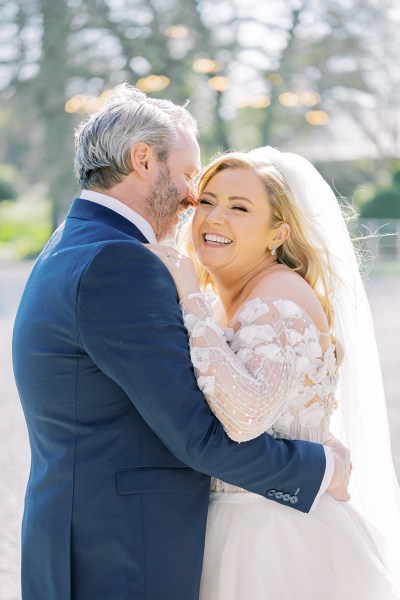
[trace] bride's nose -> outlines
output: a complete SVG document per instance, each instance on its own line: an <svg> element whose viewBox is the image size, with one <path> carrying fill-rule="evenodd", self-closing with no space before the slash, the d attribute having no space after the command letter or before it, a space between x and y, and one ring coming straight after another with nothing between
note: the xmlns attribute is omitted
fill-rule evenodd
<svg viewBox="0 0 400 600"><path fill-rule="evenodd" d="M225 213L222 207L221 207L217 205L207 214L206 221L211 224L213 223L220 224L224 223L226 220Z"/></svg>

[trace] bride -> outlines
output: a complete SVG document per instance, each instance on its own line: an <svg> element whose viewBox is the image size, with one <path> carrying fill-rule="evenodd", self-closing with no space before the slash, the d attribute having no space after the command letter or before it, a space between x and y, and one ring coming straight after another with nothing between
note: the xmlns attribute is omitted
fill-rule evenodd
<svg viewBox="0 0 400 600"><path fill-rule="evenodd" d="M248 441L267 431L276 437L325 442L333 430L351 450L354 468L352 479L352 503L343 503L324 493L310 514L287 510L284 506L218 480L212 480L200 600L271 600L294 597L311 600L391 600L400 598L400 543L399 490L392 465L383 391L371 319L353 248L338 204L332 191L309 162L294 154L285 154L268 147L245 153L229 153L218 157L204 170L200 178L198 206L193 217L188 251L194 262L173 249L161 246L150 246L168 268L175 281L188 333L192 360L199 387L230 438L236 442ZM295 504L297 495L269 489L268 495ZM218 299L211 310L204 294L211 287Z"/></svg>

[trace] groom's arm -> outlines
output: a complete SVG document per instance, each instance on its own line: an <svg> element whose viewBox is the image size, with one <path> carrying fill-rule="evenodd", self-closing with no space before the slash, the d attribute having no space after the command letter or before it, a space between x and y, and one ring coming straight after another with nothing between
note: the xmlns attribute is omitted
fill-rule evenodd
<svg viewBox="0 0 400 600"><path fill-rule="evenodd" d="M254 440L240 444L230 441L219 422L210 411L197 385L190 360L187 335L183 324L173 281L166 269L154 255L137 242L112 242L104 245L91 260L81 278L78 301L78 318L83 345L98 367L124 390L145 421L177 458L194 469L305 512L309 511L319 491L325 473L326 461L323 445L300 441L276 440L265 434Z"/></svg>

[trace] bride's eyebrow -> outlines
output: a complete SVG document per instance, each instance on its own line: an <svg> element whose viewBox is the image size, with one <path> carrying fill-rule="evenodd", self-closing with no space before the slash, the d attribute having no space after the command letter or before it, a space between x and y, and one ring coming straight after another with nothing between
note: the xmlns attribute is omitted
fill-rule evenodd
<svg viewBox="0 0 400 600"><path fill-rule="evenodd" d="M239 200L247 202L253 205L253 203L249 198L240 196L232 196L228 198L231 201L235 201Z"/></svg>
<svg viewBox="0 0 400 600"><path fill-rule="evenodd" d="M251 204L252 205L254 205L252 201L249 198L240 196L232 196L228 198L231 201L235 201L239 200L247 202ZM214 198L217 198L216 194L213 193L208 191L204 191L201 195L208 195Z"/></svg>

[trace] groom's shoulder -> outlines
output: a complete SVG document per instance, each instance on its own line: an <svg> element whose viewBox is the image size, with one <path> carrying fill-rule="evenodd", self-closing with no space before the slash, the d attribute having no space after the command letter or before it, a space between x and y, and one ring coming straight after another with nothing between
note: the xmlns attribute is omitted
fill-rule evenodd
<svg viewBox="0 0 400 600"><path fill-rule="evenodd" d="M146 250L142 242L134 237L124 235L122 232L121 236L115 236L115 231L110 235L106 235L110 232L99 232L97 228L88 229L83 236L71 235L64 222L52 235L42 252L39 258L41 262L48 262L55 259L64 262L69 260L75 263L76 267L84 268L94 260L105 259L114 255L118 254L122 256L136 255L141 256L145 252L148 254L153 254Z"/></svg>
<svg viewBox="0 0 400 600"><path fill-rule="evenodd" d="M107 262L111 261L115 266L132 265L133 263L144 264L142 263L156 264L160 263L151 251L146 248L145 244L134 238L126 239L121 239L103 240L95 242L92 246L90 254L91 258L90 262Z"/></svg>
<svg viewBox="0 0 400 600"><path fill-rule="evenodd" d="M154 301L154 296L171 298L171 302L176 300L176 290L174 282L170 274L162 262L143 244L135 240L115 240L104 242L96 247L95 252L91 255L84 268L79 279L79 297L84 305L88 298L92 301L96 298L99 302L106 303L110 302L115 304L117 297L130 298L132 302L137 298L151 297Z"/></svg>
<svg viewBox="0 0 400 600"><path fill-rule="evenodd" d="M165 276L168 273L161 261L141 242L135 239L117 239L98 242L91 247L84 270L87 275L103 274L103 278L107 272L112 276L116 276L120 277L124 274L139 272L146 278L156 278Z"/></svg>

